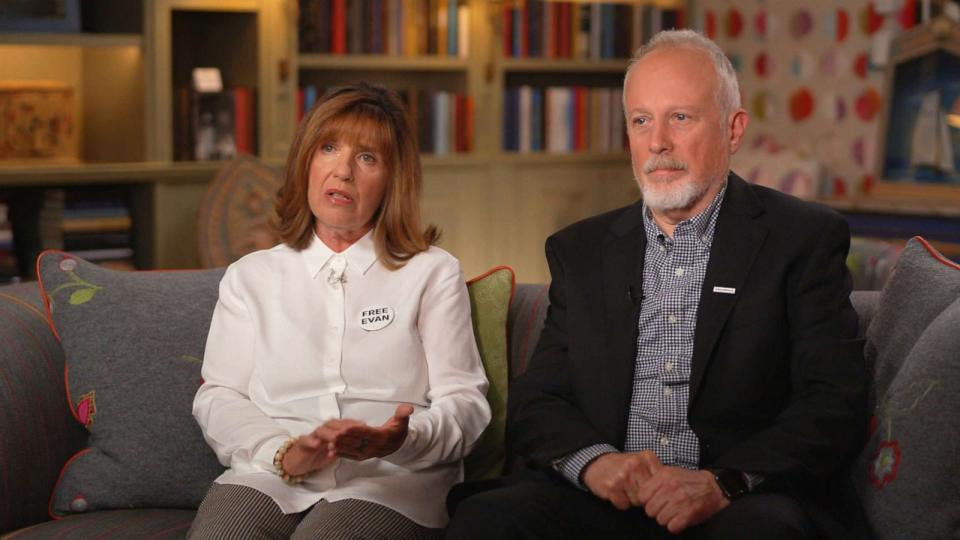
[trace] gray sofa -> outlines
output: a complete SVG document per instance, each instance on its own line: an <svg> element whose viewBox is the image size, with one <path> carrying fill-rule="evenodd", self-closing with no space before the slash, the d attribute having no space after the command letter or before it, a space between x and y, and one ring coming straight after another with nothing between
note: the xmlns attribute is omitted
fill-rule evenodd
<svg viewBox="0 0 960 540"><path fill-rule="evenodd" d="M870 524L878 538L956 538L960 530L960 399L957 385L960 374L960 270L920 240L913 240L904 250L884 291L855 291L851 297L867 340L865 360L875 377L872 398L877 417L872 435L857 465L850 471L860 492ZM127 508L80 512L53 520L50 514L54 501L51 495L65 462L89 444L87 433L70 411L64 380L65 357L60 344L46 321L46 311L36 282L0 287L0 423L0 538L179 538L185 535L194 513L192 508ZM520 284L511 302L508 324L511 374L523 372L534 347L548 304L545 285Z"/></svg>

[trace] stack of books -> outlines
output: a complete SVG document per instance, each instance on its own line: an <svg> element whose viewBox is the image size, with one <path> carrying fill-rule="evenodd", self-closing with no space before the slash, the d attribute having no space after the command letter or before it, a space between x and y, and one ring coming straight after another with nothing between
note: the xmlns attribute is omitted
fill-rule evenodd
<svg viewBox="0 0 960 540"><path fill-rule="evenodd" d="M558 2L543 0L514 0L503 4L503 53L505 57L520 58L611 59L630 57L635 49L644 43L655 33L663 29L684 27L685 15L682 9L671 9L650 5L635 7L623 2L613 3Z"/></svg>
<svg viewBox="0 0 960 540"><path fill-rule="evenodd" d="M506 88L504 95L503 150L510 152L531 152L572 153L587 152L600 153L621 152L626 148L625 123L621 100L622 92L620 88L554 87L542 88L525 85Z"/></svg>
<svg viewBox="0 0 960 540"><path fill-rule="evenodd" d="M299 0L299 50L303 53L338 54L382 54L407 56L430 55L456 57L466 57L468 53L469 8L466 0Z"/></svg>
<svg viewBox="0 0 960 540"><path fill-rule="evenodd" d="M68 191L62 214L61 224L63 249L76 256L95 263L113 268L128 270L135 269L132 235L132 222L130 210L125 194L122 190L83 191Z"/></svg>
<svg viewBox="0 0 960 540"><path fill-rule="evenodd" d="M36 256L40 251L48 249L63 250L63 231L62 224L66 193L65 189L51 188L43 190L42 200L37 220L37 234L39 243L36 252L32 255Z"/></svg>
<svg viewBox="0 0 960 540"><path fill-rule="evenodd" d="M473 151L474 143L474 102L471 96L445 91L408 88L397 91L416 125L420 152L440 155ZM325 90L313 85L307 85L298 90L298 122L314 106Z"/></svg>
<svg viewBox="0 0 960 540"><path fill-rule="evenodd" d="M6 284L19 281L19 274L14 242L13 230L8 218L9 208L5 202L0 201L0 284Z"/></svg>

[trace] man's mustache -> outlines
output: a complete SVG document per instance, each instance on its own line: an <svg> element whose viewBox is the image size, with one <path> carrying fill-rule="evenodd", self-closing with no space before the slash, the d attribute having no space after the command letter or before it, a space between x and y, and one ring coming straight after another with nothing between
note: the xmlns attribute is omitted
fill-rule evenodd
<svg viewBox="0 0 960 540"><path fill-rule="evenodd" d="M684 162L666 155L656 155L649 158L644 165L643 172L647 174L659 169L688 170L688 165Z"/></svg>

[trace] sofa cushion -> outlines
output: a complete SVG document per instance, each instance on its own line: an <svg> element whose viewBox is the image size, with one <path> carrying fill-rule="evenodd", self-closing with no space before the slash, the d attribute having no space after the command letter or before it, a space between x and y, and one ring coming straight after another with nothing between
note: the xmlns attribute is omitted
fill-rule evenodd
<svg viewBox="0 0 960 540"><path fill-rule="evenodd" d="M158 509L130 509L122 510L101 511L90 514L73 515L56 521L50 521L15 532L10 536L10 540L91 539L113 538L118 539L161 539L165 540L185 538L195 516L196 510Z"/></svg>
<svg viewBox="0 0 960 540"><path fill-rule="evenodd" d="M960 267L948 261L920 238L909 241L880 300L876 317L867 332L867 349L875 377L875 402L869 442L859 457L854 473L859 494L874 534L879 538L943 538L960 536L960 439L960 417L952 412L960 410L960 365L957 361L960 342Z"/></svg>
<svg viewBox="0 0 960 540"><path fill-rule="evenodd" d="M505 433L509 359L508 354L507 325L508 313L515 285L515 278L512 269L505 267L497 267L478 277L468 281L467 286L470 298L474 332L489 384L487 399L491 408L491 420L473 451L465 460L465 480L475 480L494 478L502 474L505 462Z"/></svg>
<svg viewBox="0 0 960 540"><path fill-rule="evenodd" d="M73 416L90 431L89 447L74 455L64 468L51 500L51 514L56 516L103 509L141 507L197 508L212 481L222 470L191 415L191 404L200 380L200 364L223 270L160 272L123 272L105 269L61 252L49 251L41 255L37 268L54 331L59 335L67 360L67 384ZM475 336L490 384L487 397L493 413L491 423L465 464L467 479L498 477L504 466L504 439L508 372L507 315L514 288L513 270L500 266L468 282Z"/></svg>
<svg viewBox="0 0 960 540"><path fill-rule="evenodd" d="M873 376L871 402L878 401L887 390L920 336L934 319L960 295L960 275L955 264L951 263L922 238L916 237L907 242L882 292L876 313L866 333L865 356L868 370Z"/></svg>
<svg viewBox="0 0 960 540"><path fill-rule="evenodd" d="M223 271L127 272L105 269L61 252L44 252L38 260L38 275L52 326L60 338L66 359L68 399L74 416L90 433L89 447L74 455L65 465L51 499L50 510L53 516L94 510L143 507L196 508L212 482L223 470L192 416L192 400L200 382L200 367L208 329Z"/></svg>

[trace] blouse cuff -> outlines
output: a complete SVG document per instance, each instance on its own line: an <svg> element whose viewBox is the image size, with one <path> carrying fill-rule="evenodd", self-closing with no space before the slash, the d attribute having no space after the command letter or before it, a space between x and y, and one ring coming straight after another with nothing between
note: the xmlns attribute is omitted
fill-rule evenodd
<svg viewBox="0 0 960 540"><path fill-rule="evenodd" d="M291 436L276 436L266 440L258 447L253 456L252 462L256 468L268 472L275 473L275 469L273 461L274 457L279 449Z"/></svg>

